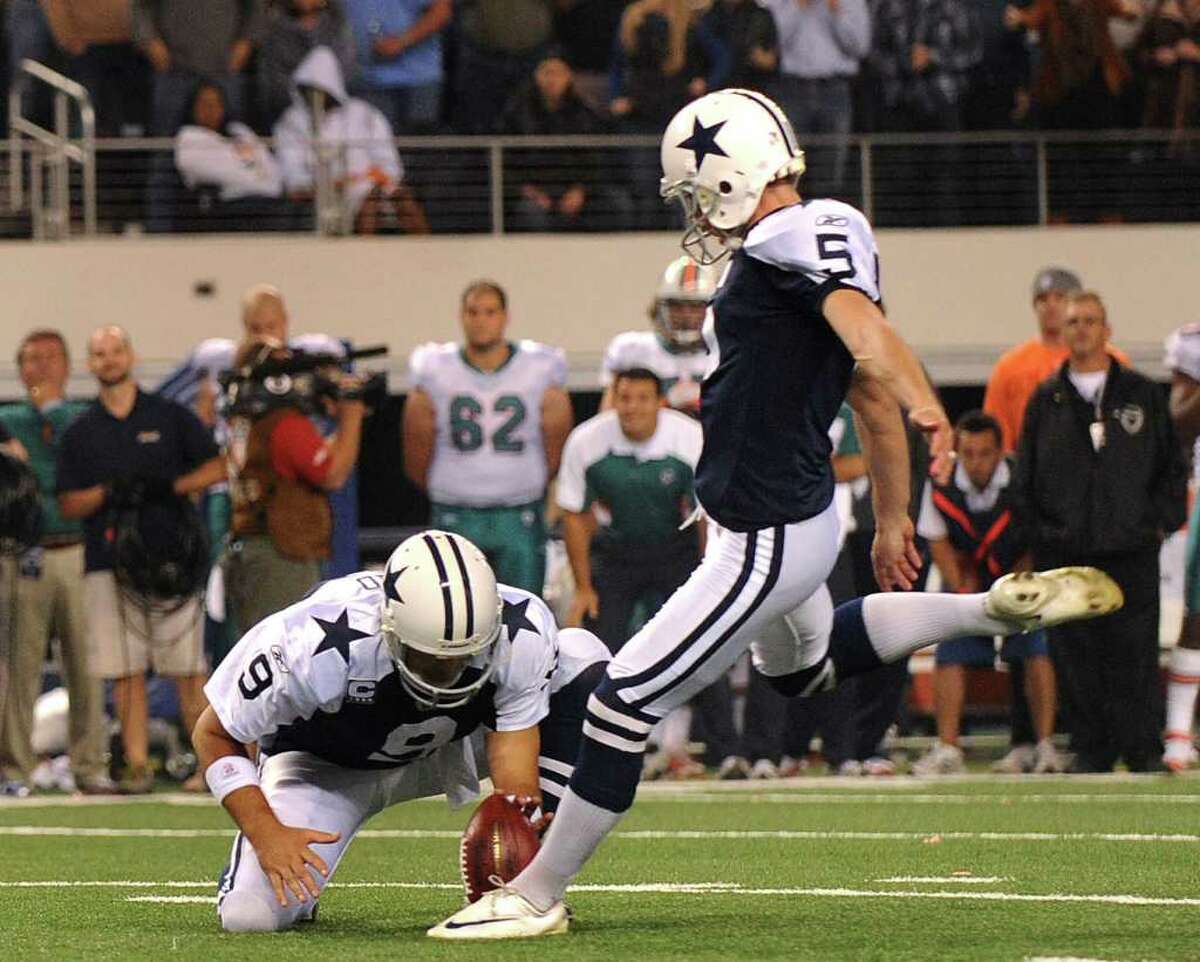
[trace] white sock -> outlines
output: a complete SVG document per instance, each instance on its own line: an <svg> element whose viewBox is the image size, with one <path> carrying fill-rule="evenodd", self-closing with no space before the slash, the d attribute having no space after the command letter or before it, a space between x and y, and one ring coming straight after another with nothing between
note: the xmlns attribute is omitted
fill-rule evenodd
<svg viewBox="0 0 1200 962"><path fill-rule="evenodd" d="M540 911L545 911L562 898L568 886L603 840L621 820L624 813L613 812L581 799L568 786L540 849L533 861L510 883Z"/></svg>
<svg viewBox="0 0 1200 962"><path fill-rule="evenodd" d="M1006 635L1014 633L1013 624L988 617L984 612L985 593L969 594L892 592L867 595L862 602L862 618L872 646L880 659L886 663L894 662L925 646L957 637Z"/></svg>
<svg viewBox="0 0 1200 962"><path fill-rule="evenodd" d="M1168 733L1179 733L1192 734L1198 690L1200 690L1200 650L1186 649L1177 646L1172 650L1169 660L1166 714L1166 729Z"/></svg>

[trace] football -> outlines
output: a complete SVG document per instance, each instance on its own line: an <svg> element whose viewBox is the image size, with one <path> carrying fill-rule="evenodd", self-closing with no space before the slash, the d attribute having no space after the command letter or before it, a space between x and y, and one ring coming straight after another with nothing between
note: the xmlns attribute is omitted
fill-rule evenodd
<svg viewBox="0 0 1200 962"><path fill-rule="evenodd" d="M492 879L497 878L504 882L510 881L532 860L540 845L537 832L520 806L506 796L494 794L483 801L474 812L463 833L460 849L460 868L468 902L475 902L485 893L497 887Z"/></svg>

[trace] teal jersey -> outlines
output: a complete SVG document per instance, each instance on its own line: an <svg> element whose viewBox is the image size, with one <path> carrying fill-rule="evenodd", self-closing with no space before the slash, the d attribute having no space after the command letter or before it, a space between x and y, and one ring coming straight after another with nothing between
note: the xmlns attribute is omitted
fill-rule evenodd
<svg viewBox="0 0 1200 962"><path fill-rule="evenodd" d="M61 440L67 428L88 405L84 402L68 400L51 406L42 412L26 401L0 407L0 420L12 435L21 442L29 453L30 465L37 479L42 498L46 535L76 535L82 537L82 530L80 521L64 519L59 512L56 494L57 461Z"/></svg>
<svg viewBox="0 0 1200 962"><path fill-rule="evenodd" d="M678 537L678 528L694 507L694 472L702 444L701 429L696 421L673 410L659 411L657 431L646 442L633 442L623 434L615 411L606 411L578 426L566 442L555 495L561 509L578 513L598 503L603 527L597 535L597 541L633 545L665 544Z"/></svg>

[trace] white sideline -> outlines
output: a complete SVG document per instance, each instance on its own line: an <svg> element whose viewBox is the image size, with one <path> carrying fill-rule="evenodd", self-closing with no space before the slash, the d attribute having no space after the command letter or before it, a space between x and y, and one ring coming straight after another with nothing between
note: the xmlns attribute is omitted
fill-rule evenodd
<svg viewBox="0 0 1200 962"><path fill-rule="evenodd" d="M1119 895L1056 893L1043 894L966 891L875 890L843 888L751 888L732 883L665 883L625 885L580 885L570 887L572 893L617 894L657 894L732 895L754 897L797 897L966 900L1000 902L1098 904L1103 905L1189 907L1200 906L1200 898L1155 897L1125 894ZM455 883L383 882L335 883L330 888L431 889L460 890L462 885ZM186 904L201 898L214 903L216 897L132 896L127 901L153 901Z"/></svg>
<svg viewBox="0 0 1200 962"><path fill-rule="evenodd" d="M632 830L614 832L611 838L631 840L800 840L926 841L963 840L1051 842L1078 841L1133 842L1144 843L1200 843L1200 835L1173 833L1082 833L929 831L907 832L856 831L749 830ZM19 826L0 826L0 837L87 837L160 839L183 838L233 838L235 829L115 828L23 825ZM402 829L365 829L357 834L356 838L377 839L460 839L461 832L454 830Z"/></svg>

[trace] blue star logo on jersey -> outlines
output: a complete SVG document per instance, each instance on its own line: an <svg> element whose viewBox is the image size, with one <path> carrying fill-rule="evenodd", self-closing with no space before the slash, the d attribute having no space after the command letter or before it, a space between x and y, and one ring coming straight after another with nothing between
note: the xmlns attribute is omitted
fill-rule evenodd
<svg viewBox="0 0 1200 962"><path fill-rule="evenodd" d="M399 595L397 584L399 579L409 568L409 566L405 566L394 572L384 574L383 581L385 596L388 600L396 601L397 603L404 604L404 599Z"/></svg>
<svg viewBox="0 0 1200 962"><path fill-rule="evenodd" d="M504 600L501 620L508 632L509 640L515 642L517 636L520 631L526 630L536 635L540 634L535 625L527 616L527 610L530 600L526 599L519 603L513 604Z"/></svg>
<svg viewBox="0 0 1200 962"><path fill-rule="evenodd" d="M710 127L705 127L698 117L694 117L692 135L677 145L678 148L689 150L694 152L696 170L699 171L706 156L711 155L727 157L727 153L716 143L716 136L727 121L721 121Z"/></svg>
<svg viewBox="0 0 1200 962"><path fill-rule="evenodd" d="M339 654L348 665L350 658L350 645L354 640L370 637L370 633L359 631L350 627L348 619L348 611L344 610L336 620L329 621L313 616L313 620L317 622L324 633L324 637L314 652L314 656L323 652L333 650Z"/></svg>

